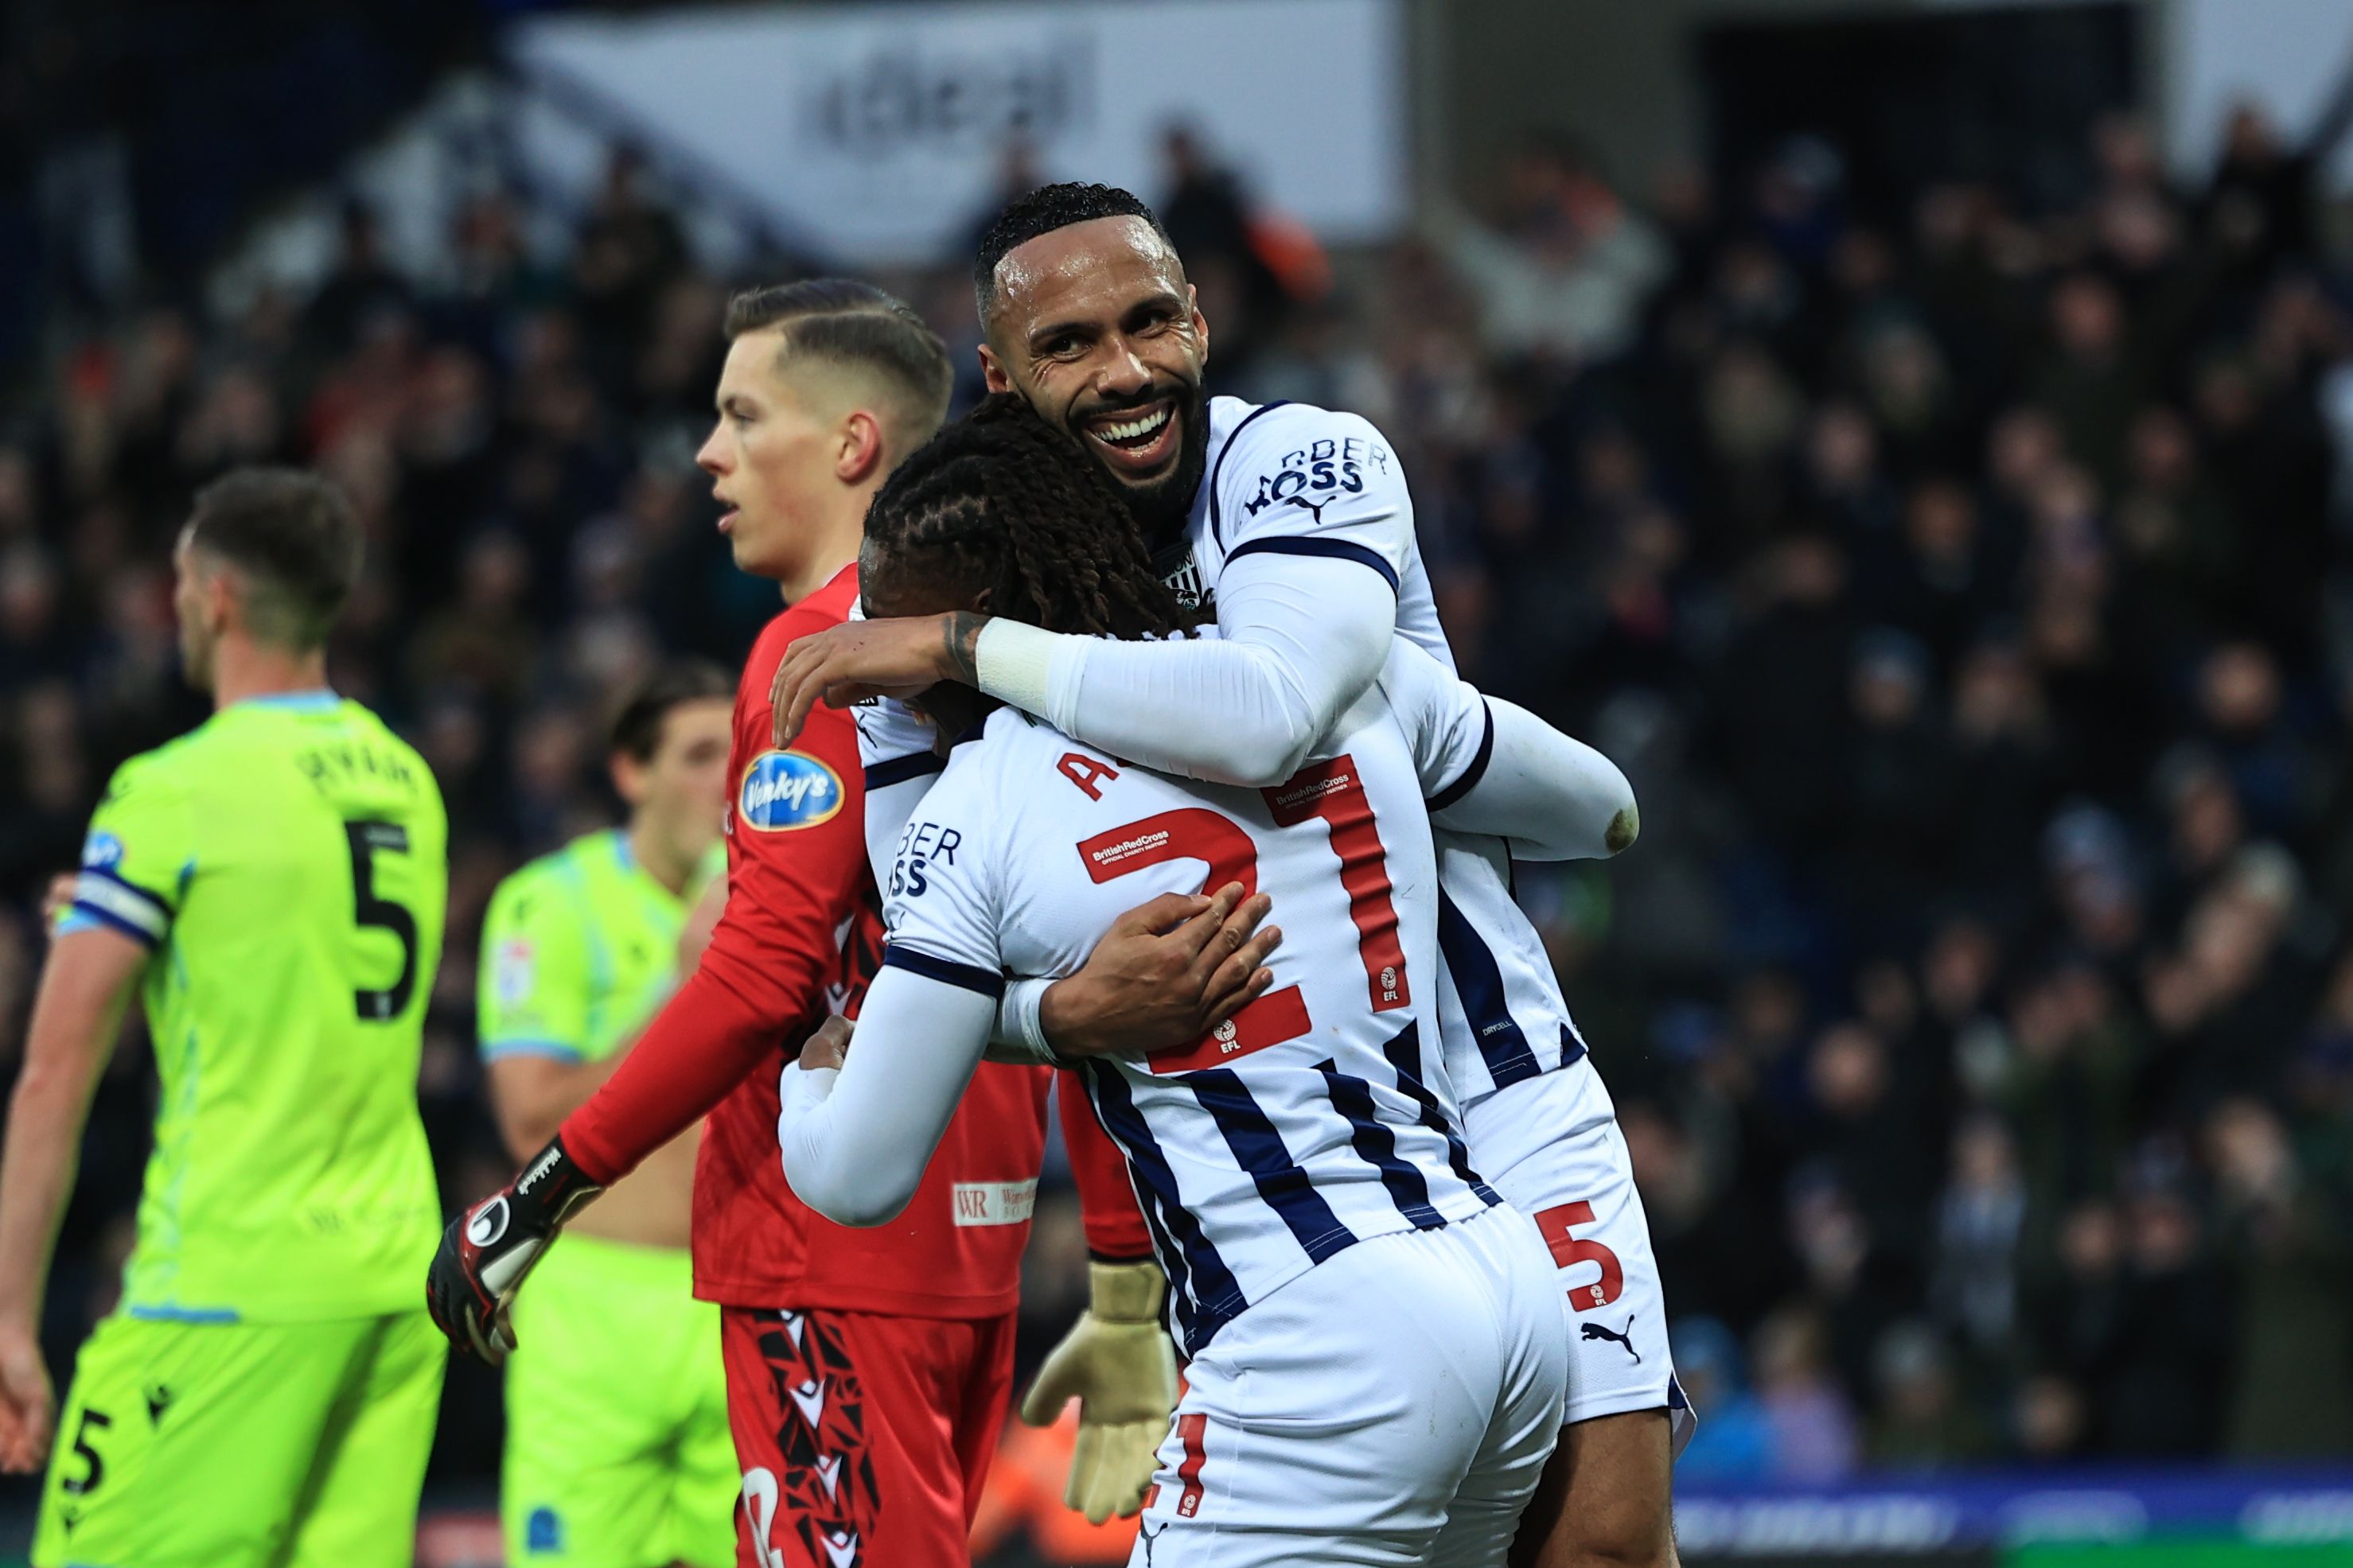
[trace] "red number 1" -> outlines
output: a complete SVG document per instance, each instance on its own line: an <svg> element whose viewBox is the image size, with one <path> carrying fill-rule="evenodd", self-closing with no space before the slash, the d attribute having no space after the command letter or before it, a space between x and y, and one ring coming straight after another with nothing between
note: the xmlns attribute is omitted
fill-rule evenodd
<svg viewBox="0 0 2353 1568"><path fill-rule="evenodd" d="M1567 1294L1575 1310L1587 1311L1609 1305L1619 1298L1623 1287L1622 1267L1613 1251L1599 1241L1576 1239L1570 1233L1573 1226L1592 1224L1595 1217L1589 1202L1576 1202L1544 1210L1534 1216L1557 1266L1564 1268L1582 1261L1597 1262L1601 1271L1597 1282L1573 1287Z"/></svg>
<svg viewBox="0 0 2353 1568"><path fill-rule="evenodd" d="M1288 826L1319 816L1328 823L1331 847L1341 861L1342 884L1350 896L1352 918L1359 933L1359 952L1366 973L1370 1005L1376 1013L1407 1006L1410 1000L1403 952L1381 838L1374 812L1353 758L1345 754L1304 769L1282 784L1261 792L1277 824Z"/></svg>

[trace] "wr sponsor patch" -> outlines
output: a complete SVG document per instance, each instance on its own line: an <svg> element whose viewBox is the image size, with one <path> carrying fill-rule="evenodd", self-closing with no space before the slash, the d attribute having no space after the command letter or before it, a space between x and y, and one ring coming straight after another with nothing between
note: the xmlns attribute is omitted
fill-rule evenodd
<svg viewBox="0 0 2353 1568"><path fill-rule="evenodd" d="M952 1190L954 1223L958 1227L1009 1226L1029 1222L1034 1211L1037 1180L1005 1183L955 1183Z"/></svg>
<svg viewBox="0 0 2353 1568"><path fill-rule="evenodd" d="M738 792L736 815L751 829L768 832L804 828L826 822L840 812L846 796L842 782L828 764L805 753L770 750L754 758L744 771Z"/></svg>
<svg viewBox="0 0 2353 1568"><path fill-rule="evenodd" d="M121 864L126 848L121 839L111 833L101 829L93 829L87 835L82 850L80 865L86 868L110 869Z"/></svg>

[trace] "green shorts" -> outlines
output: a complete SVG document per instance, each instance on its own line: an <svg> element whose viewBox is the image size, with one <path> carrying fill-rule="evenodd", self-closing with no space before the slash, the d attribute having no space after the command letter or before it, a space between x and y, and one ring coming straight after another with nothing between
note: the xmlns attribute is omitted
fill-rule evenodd
<svg viewBox="0 0 2353 1568"><path fill-rule="evenodd" d="M644 1568L676 1562L702 1568L732 1568L735 1559L733 1515L741 1484L727 1415L718 1307L692 1300L691 1262L685 1250L629 1246L575 1233L550 1249L516 1298L512 1312L518 1347L506 1364L507 1431L501 1506L508 1563L515 1568Z"/></svg>
<svg viewBox="0 0 2353 1568"><path fill-rule="evenodd" d="M375 1318L259 1323L104 1319L80 1350L42 1496L31 1562L40 1568L407 1568L413 1560L418 1496L437 1419L447 1344L422 1310Z"/></svg>

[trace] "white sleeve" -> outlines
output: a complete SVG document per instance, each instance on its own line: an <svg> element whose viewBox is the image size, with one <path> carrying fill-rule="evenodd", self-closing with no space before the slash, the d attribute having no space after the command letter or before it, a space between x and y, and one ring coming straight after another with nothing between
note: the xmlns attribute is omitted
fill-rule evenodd
<svg viewBox="0 0 2353 1568"><path fill-rule="evenodd" d="M839 1224L871 1226L884 1223L907 1204L985 1048L1002 985L991 822L985 806L993 784L983 755L942 774L921 822L905 835L890 870L884 916L891 933L881 971L869 989L844 1068L810 1070L790 1064L780 1080L779 1141L786 1176L804 1201Z"/></svg>
<svg viewBox="0 0 2353 1568"><path fill-rule="evenodd" d="M778 1136L784 1172L794 1192L818 1213L839 1225L872 1227L896 1217L911 1199L979 1061L995 1010L994 995L904 967L886 966L869 989L846 1061L841 1068L807 1069L795 1060L781 1078Z"/></svg>
<svg viewBox="0 0 2353 1568"><path fill-rule="evenodd" d="M1239 429L1212 475L1212 528L1225 560L1213 588L1220 638L1136 643L1052 634L1018 623L990 620L977 642L980 689L1043 718L1079 740L1144 765L1218 783L1261 788L1287 779L1378 673L1396 624L1396 591L1415 550L1411 501L1397 460L1367 421L1312 407L1267 407Z"/></svg>
<svg viewBox="0 0 2353 1568"><path fill-rule="evenodd" d="M1509 701L1485 697L1400 637L1380 676L1384 691L1413 746L1433 825L1458 831L1505 837L1515 858L1537 860L1608 858L1631 844L1639 826L1634 795L1621 771L1605 756Z"/></svg>
<svg viewBox="0 0 2353 1568"><path fill-rule="evenodd" d="M945 763L934 750L932 729L904 702L889 699L853 709L863 771L866 847L877 888L887 888L900 837Z"/></svg>
<svg viewBox="0 0 2353 1568"><path fill-rule="evenodd" d="M877 889L889 889L902 838L945 763L932 748L933 730L912 708L893 698L854 709L864 767L866 846ZM1041 997L1050 980L1025 980L1008 984L991 1036L990 1060L1054 1063L1042 1029Z"/></svg>

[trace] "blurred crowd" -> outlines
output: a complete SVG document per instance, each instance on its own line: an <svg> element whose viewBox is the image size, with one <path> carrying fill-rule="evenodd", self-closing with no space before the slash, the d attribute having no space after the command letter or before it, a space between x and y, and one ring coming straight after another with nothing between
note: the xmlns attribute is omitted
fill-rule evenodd
<svg viewBox="0 0 2353 1568"><path fill-rule="evenodd" d="M1522 874L1621 1114L1665 1272L1679 1365L1704 1418L1685 1474L1796 1476L2025 1458L2353 1452L2353 295L2323 236L2310 156L2245 114L2202 181L2179 184L2133 121L2101 123L2080 203L2032 213L1978 185L1939 186L1889 212L1851 199L1838 148L1797 142L1730 177L1616 188L1570 148L1536 141L1391 247L1328 257L1248 195L1194 137L1172 135L1160 201L1217 329L1216 390L1350 407L1385 429L1414 484L1420 540L1467 674L1567 725L1621 762L1641 796L1642 842L1616 863ZM41 396L0 436L0 1074L10 1072L41 944L35 910L113 763L202 716L176 677L167 552L193 486L240 461L313 462L351 492L373 541L368 576L332 652L334 681L409 733L440 776L454 823L449 947L436 984L421 1092L450 1198L504 1179L472 1050L475 943L490 889L522 859L613 817L600 744L602 702L661 650L738 661L776 597L733 571L691 459L708 420L728 286L702 269L659 184L624 154L564 252L535 252L512 198L467 202L433 276L395 270L355 205L331 273L307 296L264 288L234 311L164 304L76 331L39 368ZM61 1352L110 1304L144 1149L147 1067L134 1044L106 1079L57 1277L51 1332ZM1077 1303L1084 1249L1065 1193L1040 1203L1024 1356L1040 1352ZM436 1465L445 1480L495 1473L495 1384L461 1370ZM925 309L974 374L964 258L880 279Z"/></svg>

